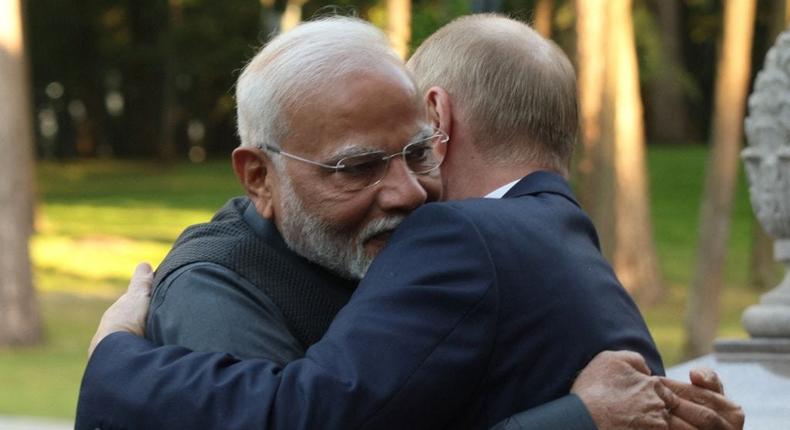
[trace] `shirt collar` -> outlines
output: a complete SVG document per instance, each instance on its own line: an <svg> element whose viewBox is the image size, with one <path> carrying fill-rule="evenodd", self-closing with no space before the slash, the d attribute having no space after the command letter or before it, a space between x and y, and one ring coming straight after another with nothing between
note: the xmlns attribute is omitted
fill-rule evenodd
<svg viewBox="0 0 790 430"><path fill-rule="evenodd" d="M485 196L484 197L486 198L499 199L503 197L513 186L521 180L520 178L498 188Z"/></svg>

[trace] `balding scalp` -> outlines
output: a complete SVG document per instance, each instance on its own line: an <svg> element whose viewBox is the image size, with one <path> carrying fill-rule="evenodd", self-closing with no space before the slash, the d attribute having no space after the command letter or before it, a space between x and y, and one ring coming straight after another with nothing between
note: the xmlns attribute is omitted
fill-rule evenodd
<svg viewBox="0 0 790 430"><path fill-rule="evenodd" d="M444 88L453 99L453 108L470 127L476 146L490 161L503 163L530 162L566 173L578 133L578 115L575 72L568 58L554 43L544 38L524 23L495 14L483 14L462 17L441 28L424 42L408 62L408 67L413 71L419 88L423 93L433 86Z"/></svg>

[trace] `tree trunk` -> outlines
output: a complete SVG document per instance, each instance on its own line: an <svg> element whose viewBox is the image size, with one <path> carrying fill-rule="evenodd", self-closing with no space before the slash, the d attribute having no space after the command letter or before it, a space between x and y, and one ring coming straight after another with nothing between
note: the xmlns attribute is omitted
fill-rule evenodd
<svg viewBox="0 0 790 430"><path fill-rule="evenodd" d="M724 3L724 31L716 78L710 155L707 168L705 187L701 209L698 260L689 301L686 323L688 337L685 348L686 357L695 357L709 352L717 330L719 318L719 301L723 280L723 272L727 241L730 233L731 212L738 169L738 154L741 147L743 131L744 112L750 73L750 63L756 4L755 0L729 0Z"/></svg>
<svg viewBox="0 0 790 430"><path fill-rule="evenodd" d="M279 31L279 26L281 25L282 15L280 11L276 9L275 0L259 0L261 8L260 11L260 27L263 34L263 40L266 41L275 36Z"/></svg>
<svg viewBox="0 0 790 430"><path fill-rule="evenodd" d="M130 59L126 70L122 77L125 102L123 117L127 127L126 133L129 138L127 147L120 148L119 156L158 157L161 148L163 109L163 98L151 95L162 94L164 90L165 63L164 42L165 30L168 24L166 17L169 6L165 0L157 0L146 2L132 1L128 3L129 22L132 42L135 46L135 54Z"/></svg>
<svg viewBox="0 0 790 430"><path fill-rule="evenodd" d="M599 230L599 235L604 236L604 222L612 223L612 217L598 213L597 196L602 196L604 191L602 184L614 182L610 178L608 182L603 175L614 176L610 169L604 170L600 164L605 160L610 160L614 157L602 157L601 122L605 68L605 31L606 17L605 0L576 0L577 64L577 81L579 97L581 124L581 143L576 165L577 184L581 204L591 215Z"/></svg>
<svg viewBox="0 0 790 430"><path fill-rule="evenodd" d="M286 7L284 12L282 15L280 23L280 28L281 32L285 32L297 26L302 20L302 8L306 0L287 0Z"/></svg>
<svg viewBox="0 0 790 430"><path fill-rule="evenodd" d="M182 5L180 1L168 0L168 9L167 27L163 31L163 41L165 49L161 51L163 67L162 113L161 126L158 152L158 156L161 161L172 162L177 158L177 149L175 136L178 120L179 105L175 86L176 62L174 37L175 29L182 23Z"/></svg>
<svg viewBox="0 0 790 430"><path fill-rule="evenodd" d="M387 0L387 32L395 50L403 59L407 58L410 50L409 45L411 37L411 2L408 0Z"/></svg>
<svg viewBox="0 0 790 430"><path fill-rule="evenodd" d="M679 0L654 0L661 37L663 57L661 63L661 70L656 80L650 85L651 101L651 135L656 139L675 143L684 141L686 137L686 121L688 116L681 83L682 71L682 46L680 22L680 10L681 6Z"/></svg>
<svg viewBox="0 0 790 430"><path fill-rule="evenodd" d="M639 85L639 75L632 15L632 0L611 0L608 6L608 27L605 97L605 107L610 118L614 151L615 192L615 206L614 247L612 251L612 263L621 282L639 304L647 306L656 303L663 295L662 282L653 238L648 189L642 104Z"/></svg>
<svg viewBox="0 0 790 430"><path fill-rule="evenodd" d="M29 251L29 241L32 231L33 197L33 141L30 91L22 24L21 0L0 0L0 107L0 183L0 345L13 345L32 344L40 341L42 333L38 308L33 287Z"/></svg>
<svg viewBox="0 0 790 430"><path fill-rule="evenodd" d="M537 0L535 8L534 19L534 27L536 31L546 38L551 38L552 28L552 21L554 5L554 0Z"/></svg>

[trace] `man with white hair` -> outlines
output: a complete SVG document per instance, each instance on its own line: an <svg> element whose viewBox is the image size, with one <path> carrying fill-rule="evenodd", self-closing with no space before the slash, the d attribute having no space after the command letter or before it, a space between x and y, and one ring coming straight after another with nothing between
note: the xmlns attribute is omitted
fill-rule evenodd
<svg viewBox="0 0 790 430"><path fill-rule="evenodd" d="M427 201L437 200L441 192L438 169L445 153L446 137L427 122L423 104L408 73L380 30L361 20L338 17L311 22L275 38L248 63L236 85L238 130L242 145L233 152L233 167L247 197L233 199L208 223L189 227L157 269L146 337L158 344L185 346L198 351L223 351L242 358L266 358L281 364L303 357L305 349L321 338L339 309L346 303L386 238L410 212ZM384 155L392 159L381 163Z"/></svg>
<svg viewBox="0 0 790 430"><path fill-rule="evenodd" d="M457 50L449 59L438 56L433 67L463 67L456 79L474 81L475 85L419 81L427 90L428 117L441 131L424 151L413 152L408 146L429 138L419 130L374 114L367 122L381 122L395 134L419 135L404 147L382 135L362 133L360 142L374 136L382 138L379 155L344 163L350 157L368 156L372 148L346 152L346 144L312 149L305 143L355 126L363 111L343 116L336 124L322 119L319 107L343 112L367 93L365 80L393 84L393 76L367 76L351 71L343 84L360 91L338 91L337 100L315 97L310 105L295 103L293 116L306 122L318 117L315 130L262 147L291 161L289 175L295 193L313 192L323 203L303 209L331 215L344 190L377 189L413 178L425 171L417 161L443 158L445 192L450 198L490 197L424 205L404 221L380 253L347 306L343 308L322 340L307 350L305 357L282 366L267 360L238 360L223 354L199 353L176 347L157 347L131 334L141 332L139 302L146 302L145 275L134 278L130 291L106 313L95 340L98 344L86 371L78 416L78 429L99 426L206 428L484 428L519 411L560 397L542 409L542 419L527 418L524 428L667 428L667 424L708 428L691 421L702 407L661 392L662 385L650 377L632 379L624 393L607 384L649 370L639 358L597 375L597 401L609 397L610 403L603 407L585 395L561 397L570 390L577 373L593 355L608 348L638 350L658 372L662 366L640 315L601 256L592 225L579 208L563 178L576 125L575 97L573 74L565 56L523 24L495 16L461 19L442 29L428 43L437 43L437 54ZM280 187L266 176L254 189L268 202L258 209L261 215L282 213L284 204L277 196ZM489 97L497 97L514 115L501 115L486 106L483 99L462 91L476 86ZM737 423L738 416L719 394L706 392L705 403ZM653 396L637 396L636 413L611 414L611 407L620 410L634 392ZM398 104L397 92L380 91L376 105ZM380 250L384 238L372 238L365 250ZM400 178L391 177L393 167L401 162ZM584 371L574 387L589 382ZM459 40L459 46L442 46L442 41ZM714 414L717 426L730 424ZM319 169L326 183L315 184ZM324 150L341 151L333 159ZM413 67L420 68L420 51Z"/></svg>

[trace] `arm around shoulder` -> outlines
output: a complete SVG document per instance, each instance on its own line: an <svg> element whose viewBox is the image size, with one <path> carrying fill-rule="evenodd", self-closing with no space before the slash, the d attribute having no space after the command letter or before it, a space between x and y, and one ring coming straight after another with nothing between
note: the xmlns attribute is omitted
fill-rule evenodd
<svg viewBox="0 0 790 430"><path fill-rule="evenodd" d="M308 350L305 357L281 367L267 360L239 360L225 354L192 352L180 347L155 347L150 342L122 332L104 339L90 361L84 377L78 413L78 428L89 428L97 423L113 423L135 428L251 428L264 426L270 429L435 428L453 419L474 393L487 367L493 345L491 333L496 330L498 298L490 260L474 225L453 210L443 206L417 210L395 234L348 305L340 313L324 338Z"/></svg>
<svg viewBox="0 0 790 430"><path fill-rule="evenodd" d="M572 393L561 398L517 414L497 424L490 430L534 430L553 429L576 430L593 430L597 429L589 413L580 398Z"/></svg>

